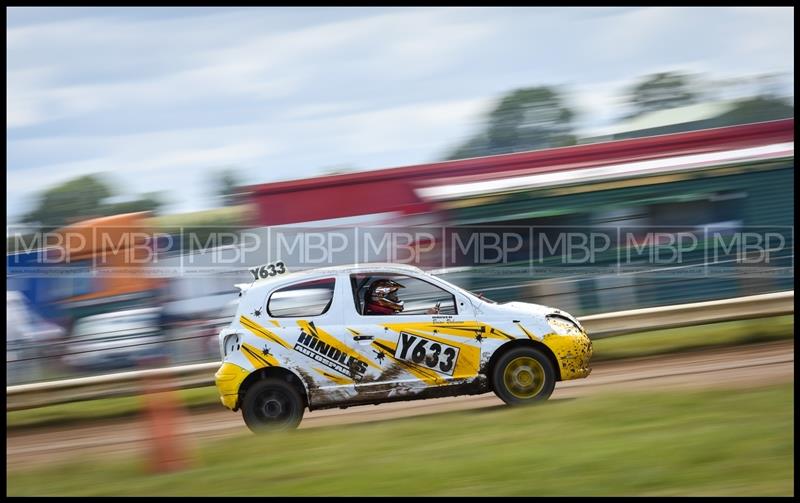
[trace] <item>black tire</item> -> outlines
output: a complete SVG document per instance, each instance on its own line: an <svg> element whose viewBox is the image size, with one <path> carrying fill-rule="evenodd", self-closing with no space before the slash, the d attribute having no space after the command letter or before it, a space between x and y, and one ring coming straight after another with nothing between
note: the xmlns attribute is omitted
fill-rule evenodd
<svg viewBox="0 0 800 503"><path fill-rule="evenodd" d="M507 404L512 405L531 404L547 400L555 389L556 374L552 363L548 357L539 350L528 347L519 347L511 350L500 356L492 371L492 380L494 393Z"/></svg>
<svg viewBox="0 0 800 503"><path fill-rule="evenodd" d="M241 408L244 420L248 428L255 433L264 433L294 429L299 425L304 414L305 406L302 396L295 386L282 379L273 377L260 380L247 390L243 399Z"/></svg>

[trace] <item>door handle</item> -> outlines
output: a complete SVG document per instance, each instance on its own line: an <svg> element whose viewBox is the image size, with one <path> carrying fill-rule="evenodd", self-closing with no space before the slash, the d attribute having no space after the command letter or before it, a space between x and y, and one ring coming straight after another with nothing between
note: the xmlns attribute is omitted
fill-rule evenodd
<svg viewBox="0 0 800 503"><path fill-rule="evenodd" d="M375 337L370 335L356 335L358 336L354 336L354 340L359 342L362 343L374 340Z"/></svg>

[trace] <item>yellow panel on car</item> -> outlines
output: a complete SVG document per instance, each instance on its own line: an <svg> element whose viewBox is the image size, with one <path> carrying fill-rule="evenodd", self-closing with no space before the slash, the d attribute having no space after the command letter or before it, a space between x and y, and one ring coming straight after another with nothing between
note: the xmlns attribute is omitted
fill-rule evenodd
<svg viewBox="0 0 800 503"><path fill-rule="evenodd" d="M241 384L248 375L249 371L237 365L227 362L226 361L218 370L215 374L215 384L221 396L221 400L224 406L230 409L235 407L238 396L238 391Z"/></svg>

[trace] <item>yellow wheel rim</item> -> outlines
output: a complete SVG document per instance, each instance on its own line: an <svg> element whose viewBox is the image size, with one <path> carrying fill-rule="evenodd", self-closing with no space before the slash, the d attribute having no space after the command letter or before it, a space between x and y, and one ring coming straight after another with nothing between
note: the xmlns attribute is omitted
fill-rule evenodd
<svg viewBox="0 0 800 503"><path fill-rule="evenodd" d="M543 389L545 378L545 374L543 366L535 358L524 356L516 358L510 362L506 367L503 374L503 378L506 389L515 397L521 399L529 399L534 397Z"/></svg>

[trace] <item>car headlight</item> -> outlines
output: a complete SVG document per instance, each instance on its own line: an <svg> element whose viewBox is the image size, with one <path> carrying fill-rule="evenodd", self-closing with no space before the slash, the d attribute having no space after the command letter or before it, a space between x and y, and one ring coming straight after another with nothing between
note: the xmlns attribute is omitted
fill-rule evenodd
<svg viewBox="0 0 800 503"><path fill-rule="evenodd" d="M566 316L559 314L551 314L546 316L549 325L554 332L560 335L577 335L583 333L582 327L576 322Z"/></svg>

